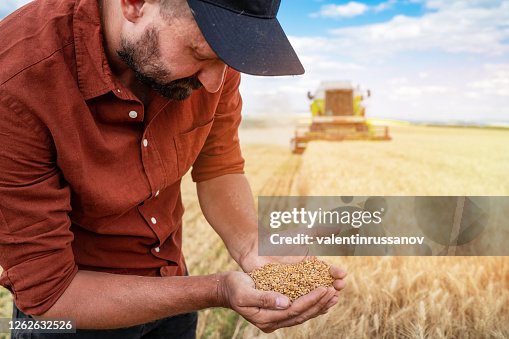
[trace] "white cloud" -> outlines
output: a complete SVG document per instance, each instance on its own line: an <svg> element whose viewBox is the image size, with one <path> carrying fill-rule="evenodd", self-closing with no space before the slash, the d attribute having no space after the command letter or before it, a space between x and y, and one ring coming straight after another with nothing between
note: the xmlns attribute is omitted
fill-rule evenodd
<svg viewBox="0 0 509 339"><path fill-rule="evenodd" d="M337 73L349 71L360 71L366 68L359 64L351 62L345 62L334 60L323 55L304 55L300 58L301 61L306 67L307 72L314 73L326 72Z"/></svg>
<svg viewBox="0 0 509 339"><path fill-rule="evenodd" d="M486 71L486 75L483 79L475 81L470 82L467 84L469 88L476 90L479 95L495 95L503 97L509 97L509 64L499 64L495 65L491 64L484 65L484 70Z"/></svg>
<svg viewBox="0 0 509 339"><path fill-rule="evenodd" d="M318 12L311 13L310 17L336 18L353 17L361 15L366 13L372 11L376 13L384 11L391 9L400 2L403 3L416 3L422 0L387 0L376 5L370 6L363 3L352 1L344 5L340 5L332 4L323 5Z"/></svg>
<svg viewBox="0 0 509 339"><path fill-rule="evenodd" d="M383 2L373 7L373 11L375 12L379 12L387 10L392 8L397 2L397 0L389 0L385 2Z"/></svg>
<svg viewBox="0 0 509 339"><path fill-rule="evenodd" d="M422 71L418 73L418 77L421 79L425 79L429 77L429 73L425 72L422 72Z"/></svg>
<svg viewBox="0 0 509 339"><path fill-rule="evenodd" d="M369 8L368 6L362 3L351 1L344 5L340 5L330 4L322 6L319 12L311 14L312 17L341 18L344 17L353 17L364 14Z"/></svg>
<svg viewBox="0 0 509 339"><path fill-rule="evenodd" d="M455 53L474 53L479 54L502 55L509 52L509 47L506 42L509 37L509 29L507 29L507 22L509 10L509 1L490 1L491 5L484 7L478 4L482 0L472 1L450 2L434 0L428 2L427 5L438 10L419 17L411 17L399 15L384 23L355 27L351 27L332 30L332 34L337 38L331 40L337 44L354 44L352 51L360 54L368 47L371 55L384 56L406 51L421 51L438 50Z"/></svg>
<svg viewBox="0 0 509 339"><path fill-rule="evenodd" d="M277 79L245 78L243 87L247 112L266 112L263 102L265 88L270 88L273 96L281 106L275 111L307 111L309 102L306 98L307 89L313 91L321 81L333 81L350 80L372 90L373 95L368 102L368 116L386 118L441 121L509 121L509 115L509 27L506 22L509 11L509 1L491 0L472 0L468 1L448 0L400 0L398 2L421 2L428 12L419 17L397 16L383 23L337 29L330 36L309 37L311 36L291 37L291 41L306 68L305 76ZM258 88L257 96L251 97L249 93Z"/></svg>
<svg viewBox="0 0 509 339"><path fill-rule="evenodd" d="M426 8L442 10L447 9L455 9L459 10L467 8L478 7L482 7L487 8L491 7L496 8L501 3L506 0L467 0L469 1L461 0L429 0L425 1L424 0Z"/></svg>
<svg viewBox="0 0 509 339"><path fill-rule="evenodd" d="M424 86L403 86L394 88L391 92L389 99L395 101L401 101L414 100L428 94L446 94L455 90L444 86L434 85L426 85Z"/></svg>
<svg viewBox="0 0 509 339"><path fill-rule="evenodd" d="M396 77L398 78L394 78L388 79L387 83L391 85L403 85L408 83L409 82L408 78L404 77Z"/></svg>

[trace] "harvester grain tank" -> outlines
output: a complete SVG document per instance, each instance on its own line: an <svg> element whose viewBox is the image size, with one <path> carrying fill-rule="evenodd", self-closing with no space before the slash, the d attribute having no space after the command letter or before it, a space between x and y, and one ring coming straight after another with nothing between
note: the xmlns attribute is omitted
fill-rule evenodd
<svg viewBox="0 0 509 339"><path fill-rule="evenodd" d="M347 140L390 140L389 130L387 126L376 125L368 120L365 116L365 108L363 104L363 100L371 95L369 90L362 92L359 88L355 88L348 82L323 82L319 87L315 94L308 93L309 100L312 100L310 107L311 113L311 123L303 124L299 124L296 129L294 137L291 141L291 146L292 152L300 154L303 153L309 141L318 140L340 141Z"/></svg>

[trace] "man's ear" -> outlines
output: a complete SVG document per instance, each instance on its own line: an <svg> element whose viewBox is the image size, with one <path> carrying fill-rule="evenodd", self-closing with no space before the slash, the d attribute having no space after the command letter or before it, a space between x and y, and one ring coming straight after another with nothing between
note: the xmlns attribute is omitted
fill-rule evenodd
<svg viewBox="0 0 509 339"><path fill-rule="evenodd" d="M121 9L123 14L126 19L127 20L131 22L136 22L140 19L143 14L143 7L147 1L143 0L120 0Z"/></svg>

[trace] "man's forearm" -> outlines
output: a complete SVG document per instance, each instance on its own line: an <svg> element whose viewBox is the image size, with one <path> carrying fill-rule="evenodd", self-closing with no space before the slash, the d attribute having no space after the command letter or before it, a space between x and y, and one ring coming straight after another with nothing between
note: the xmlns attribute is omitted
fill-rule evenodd
<svg viewBox="0 0 509 339"><path fill-rule="evenodd" d="M64 293L52 307L39 318L68 318L76 320L77 328L86 329L105 329L127 327L149 322L157 319L211 307L225 306L218 289L222 275L220 274L204 276L166 277L148 277L121 275L87 271L79 271Z"/></svg>
<svg viewBox="0 0 509 339"><path fill-rule="evenodd" d="M231 174L216 178L203 182L198 183L197 188L200 205L207 220L223 240L232 257L240 264L244 255L256 250L257 235L257 218L251 189L245 176L241 174Z"/></svg>
<svg viewBox="0 0 509 339"><path fill-rule="evenodd" d="M241 174L229 174L206 181L198 183L197 187L201 208L207 220L223 240L233 258L245 272L249 272L270 262L293 263L303 260L308 254L307 247L289 257L264 257L258 255L258 220L254 204L253 195L249 184L245 176ZM265 231L262 227L261 232Z"/></svg>

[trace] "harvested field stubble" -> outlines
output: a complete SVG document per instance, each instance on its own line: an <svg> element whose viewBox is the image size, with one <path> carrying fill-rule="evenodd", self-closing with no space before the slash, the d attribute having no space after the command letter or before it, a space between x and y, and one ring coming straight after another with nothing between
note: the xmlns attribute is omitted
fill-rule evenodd
<svg viewBox="0 0 509 339"><path fill-rule="evenodd" d="M313 290L319 287L331 287L334 280L329 272L330 266L325 261L314 259L307 260L294 264L268 264L248 274L255 281L256 289L267 291L275 291L285 295L292 301L300 297L309 293Z"/></svg>

